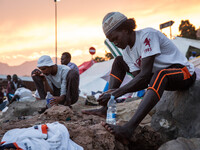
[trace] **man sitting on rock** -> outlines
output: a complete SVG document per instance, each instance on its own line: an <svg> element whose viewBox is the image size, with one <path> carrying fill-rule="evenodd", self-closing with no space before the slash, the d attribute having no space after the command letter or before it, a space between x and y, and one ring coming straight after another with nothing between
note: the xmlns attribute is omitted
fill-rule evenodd
<svg viewBox="0 0 200 150"><path fill-rule="evenodd" d="M195 82L196 76L194 69L194 65L187 61L186 57L181 53L171 40L159 31L152 28L147 28L135 31L136 25L135 20L131 18L129 20L126 16L119 12L111 12L106 15L103 20L103 30L107 38L117 46L123 50L123 56L116 57L113 63L110 77L109 86L110 92L103 93L98 100L103 107L99 109L87 110L82 112L89 115L97 115L102 117L106 117L107 109L107 103L112 94L116 98L130 92L135 92L147 88L147 90L137 110L131 120L122 126L113 125L103 122L102 125L118 139L127 142L130 138L136 128L139 124L150 111L159 101L165 89L166 90L183 90L187 89ZM131 73L135 77L128 83L120 88L120 86L127 72Z"/></svg>
<svg viewBox="0 0 200 150"><path fill-rule="evenodd" d="M32 71L32 78L35 84L41 99L45 99L48 90L53 96L53 100L51 100L50 104L53 105L61 104L63 105L70 106L75 103L77 102L79 95L78 91L79 83L79 74L74 70L65 65L55 65L49 55L42 55L38 60L37 67L40 69L36 69Z"/></svg>

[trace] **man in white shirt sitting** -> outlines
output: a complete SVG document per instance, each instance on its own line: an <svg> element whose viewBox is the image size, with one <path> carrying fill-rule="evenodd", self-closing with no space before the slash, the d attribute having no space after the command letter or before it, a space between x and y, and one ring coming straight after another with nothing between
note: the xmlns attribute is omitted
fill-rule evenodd
<svg viewBox="0 0 200 150"><path fill-rule="evenodd" d="M37 67L40 69L36 69L32 71L32 77L38 91L39 95L41 99L45 99L48 90L53 96L53 100L51 100L50 104L53 105L61 104L63 105L70 106L75 103L77 102L79 95L78 91L79 83L79 75L76 71L65 65L55 65L49 55L42 55L38 60Z"/></svg>

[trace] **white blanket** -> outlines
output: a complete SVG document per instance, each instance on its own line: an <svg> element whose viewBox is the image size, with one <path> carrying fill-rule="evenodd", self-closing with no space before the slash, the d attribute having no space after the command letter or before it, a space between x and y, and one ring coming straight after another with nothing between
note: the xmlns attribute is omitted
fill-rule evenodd
<svg viewBox="0 0 200 150"><path fill-rule="evenodd" d="M71 140L69 136L69 133L66 127L58 122L53 122L55 123L48 123L45 125L39 125L27 128L17 129L12 129L5 133L2 139L1 143L3 143L2 146L8 144L12 143L14 144L16 148L20 148L24 150L83 150L83 148Z"/></svg>

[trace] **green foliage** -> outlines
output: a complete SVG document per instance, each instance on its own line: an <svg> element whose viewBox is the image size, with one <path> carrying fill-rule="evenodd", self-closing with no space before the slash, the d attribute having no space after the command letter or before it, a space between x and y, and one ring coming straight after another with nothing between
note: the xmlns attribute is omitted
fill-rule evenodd
<svg viewBox="0 0 200 150"><path fill-rule="evenodd" d="M97 62L102 62L106 60L109 60L114 58L112 54L111 53L107 53L106 51L105 58L97 56L96 56L94 60Z"/></svg>
<svg viewBox="0 0 200 150"><path fill-rule="evenodd" d="M110 53L106 53L105 56L106 59L109 60L114 58L112 54Z"/></svg>
<svg viewBox="0 0 200 150"><path fill-rule="evenodd" d="M179 31L181 32L179 36L182 37L193 39L196 39L196 32L198 31L195 30L195 26L188 21L190 20L182 20L180 25L179 26Z"/></svg>
<svg viewBox="0 0 200 150"><path fill-rule="evenodd" d="M101 62L105 61L105 58L97 56L96 56L94 60L97 62Z"/></svg>

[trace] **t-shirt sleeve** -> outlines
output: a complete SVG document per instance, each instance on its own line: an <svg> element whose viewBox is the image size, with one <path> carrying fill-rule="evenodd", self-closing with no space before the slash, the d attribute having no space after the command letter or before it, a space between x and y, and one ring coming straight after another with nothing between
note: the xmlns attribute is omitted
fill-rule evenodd
<svg viewBox="0 0 200 150"><path fill-rule="evenodd" d="M66 95L67 89L66 88L67 82L66 77L67 79L67 75L69 70L63 70L61 80L61 88L60 95Z"/></svg>
<svg viewBox="0 0 200 150"><path fill-rule="evenodd" d="M141 55L142 53L142 58L147 58L145 57L152 56L158 54L160 54L161 53L160 48L160 43L158 34L155 32L151 32L146 34L145 34L142 39L142 45L141 49L142 51Z"/></svg>

